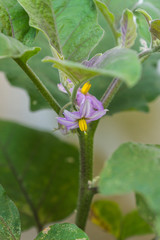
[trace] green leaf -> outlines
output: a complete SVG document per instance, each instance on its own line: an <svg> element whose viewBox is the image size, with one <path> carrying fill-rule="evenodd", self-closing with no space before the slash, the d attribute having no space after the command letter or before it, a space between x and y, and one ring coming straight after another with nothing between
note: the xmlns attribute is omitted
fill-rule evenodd
<svg viewBox="0 0 160 240"><path fill-rule="evenodd" d="M0 32L4 33L4 34L9 36L15 38L20 41L24 44L27 45L31 45L33 42L36 35L36 30L33 28L29 26L29 18L27 14L18 2L17 0L9 0L11 1L5 0L0 0Z"/></svg>
<svg viewBox="0 0 160 240"><path fill-rule="evenodd" d="M149 26L150 26L150 22L152 21L152 17L144 10L139 8L135 10L137 11L135 12L141 13L145 18Z"/></svg>
<svg viewBox="0 0 160 240"><path fill-rule="evenodd" d="M24 8L30 17L30 25L40 30L47 36L50 41L51 45L60 53L58 54L63 54L65 58L70 60L77 61L81 61L86 58L87 58L90 52L97 44L102 37L103 31L97 23L97 15L95 6L93 2L89 0L51 0L53 1L45 0L47 1L40 0L36 1L32 0L17 0Z"/></svg>
<svg viewBox="0 0 160 240"><path fill-rule="evenodd" d="M45 229L40 233L38 235L35 240L89 240L88 236L80 229L76 226L77 225L66 223L62 223L64 224L57 224L50 226Z"/></svg>
<svg viewBox="0 0 160 240"><path fill-rule="evenodd" d="M68 99L67 95L60 92L57 87L57 83L59 82L59 78L58 71L47 64L41 63L41 58L42 60L47 53L47 55L51 54L48 44L47 40L41 35L43 34L39 34L36 40L35 45L41 47L42 49L38 54L34 56L30 59L29 64L34 71L35 71L42 81L44 85L48 88L55 98L63 105L68 101ZM6 76L11 84L14 86L19 87L25 89L28 93L30 97L30 107L33 111L45 108L50 108L50 105L46 102L32 82L29 78L17 64L11 59L2 59L4 60L0 60L0 71L1 71L5 72Z"/></svg>
<svg viewBox="0 0 160 240"><path fill-rule="evenodd" d="M76 84L87 80L96 76L102 75L116 77L120 78L126 82L129 86L133 86L139 80L141 72L141 66L138 58L136 53L134 51L127 49L123 49L115 48L108 51L101 55L97 56L93 58L89 61L85 61L83 65L81 64L69 61L63 61L48 57L43 60L43 61L47 62L51 62L55 64L53 66L61 70L69 76L72 81ZM129 63L132 62L132 64Z"/></svg>
<svg viewBox="0 0 160 240"><path fill-rule="evenodd" d="M68 216L76 208L76 204L78 187L78 152L75 147L60 140L54 136L46 132L38 131L13 123L0 121L0 155L1 161L0 176L0 180L9 195L16 204L19 209L22 221L22 228L26 229L32 226L39 225L35 219L38 218L41 225L62 219Z"/></svg>
<svg viewBox="0 0 160 240"><path fill-rule="evenodd" d="M120 233L120 227L122 218L122 214L120 209L117 203L106 200L98 200L93 203L91 207L91 218L92 222L103 228L103 229L112 234L117 238L119 237Z"/></svg>
<svg viewBox="0 0 160 240"><path fill-rule="evenodd" d="M136 11L135 13L137 26L137 33L138 33L136 41L134 47L134 49L137 49L137 51L143 51L151 46L151 34L149 30L149 26L144 16L140 13Z"/></svg>
<svg viewBox="0 0 160 240"><path fill-rule="evenodd" d="M0 239L3 240L20 240L21 232L21 226L19 213L15 205L6 194L6 193L2 186L0 185L0 225Z"/></svg>
<svg viewBox="0 0 160 240"><path fill-rule="evenodd" d="M110 12L107 6L108 5L106 5L102 2L98 0L95 0L95 3L98 8L103 15L106 20L111 28L116 40L122 35L116 30L115 25L115 15L114 17L113 13Z"/></svg>
<svg viewBox="0 0 160 240"><path fill-rule="evenodd" d="M122 37L121 41L122 41L121 43L123 48L124 47L129 48L133 46L136 38L137 37L136 28L136 24L133 13L128 9L126 9L123 13L123 15L121 21L121 32L122 34L121 39Z"/></svg>
<svg viewBox="0 0 160 240"><path fill-rule="evenodd" d="M160 78L158 70L158 66L159 54L154 54L148 59L143 63L143 67L142 76L140 80L137 84L137 85L132 88L128 88L125 84L122 85L113 101L112 102L109 107L109 113L112 114L122 111L131 110L136 110L145 112L149 112L149 108L148 103L152 101L157 98L160 94L160 83L159 78Z"/></svg>
<svg viewBox="0 0 160 240"><path fill-rule="evenodd" d="M129 213L125 216L124 217L121 226L121 231L120 240L124 240L130 237L135 236L147 234L153 233L150 226L146 223L142 217L141 218L137 210L136 210Z"/></svg>
<svg viewBox="0 0 160 240"><path fill-rule="evenodd" d="M36 54L40 51L40 48L38 47L28 47L24 45L19 41L14 38L10 37L9 37L1 33L0 34L0 59L7 58L19 58L25 63L27 62L29 58Z"/></svg>
<svg viewBox="0 0 160 240"><path fill-rule="evenodd" d="M153 35L155 37L159 39L160 39L160 20L155 20L151 21L150 31Z"/></svg>
<svg viewBox="0 0 160 240"><path fill-rule="evenodd" d="M134 192L142 195L150 209L154 215L157 219L155 226L157 234L160 234L160 208L159 204L160 198L160 191L159 186L160 176L159 172L160 166L160 146L156 145L149 145L133 143L125 143L120 146L113 154L107 162L105 167L101 174L100 179L99 185L100 193L105 195L124 194L134 191Z"/></svg>
<svg viewBox="0 0 160 240"><path fill-rule="evenodd" d="M144 1L138 4L137 7L138 8L140 8L144 10L154 19L159 18L160 14L160 1L158 0L144 0Z"/></svg>

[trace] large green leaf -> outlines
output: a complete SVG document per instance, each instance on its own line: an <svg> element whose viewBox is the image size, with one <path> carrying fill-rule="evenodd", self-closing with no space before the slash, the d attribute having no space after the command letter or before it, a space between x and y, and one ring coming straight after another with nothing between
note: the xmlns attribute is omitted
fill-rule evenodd
<svg viewBox="0 0 160 240"><path fill-rule="evenodd" d="M27 14L18 2L17 0L9 0L11 1L5 0L0 0L0 32L4 33L4 34L12 37L15 38L20 41L26 45L31 45L34 40L36 34L36 30L33 28L29 26L29 18Z"/></svg>
<svg viewBox="0 0 160 240"><path fill-rule="evenodd" d="M131 143L125 143L120 146L113 154L106 164L104 169L101 174L100 178L99 189L101 193L106 195L121 194L125 194L134 191L134 192L142 195L153 214L156 218L156 223L153 224L156 229L156 233L160 234L160 208L159 204L160 198L160 190L159 186L160 176L160 146L156 145L150 145Z"/></svg>
<svg viewBox="0 0 160 240"><path fill-rule="evenodd" d="M16 204L19 209L21 216L23 229L26 229L36 224L35 218L38 218L41 225L62 219L69 215L76 207L78 184L78 152L75 147L60 140L54 136L46 132L38 131L21 126L14 123L0 121L0 162L1 166L0 171L0 181L6 189L7 192Z"/></svg>
<svg viewBox="0 0 160 240"><path fill-rule="evenodd" d="M18 240L20 239L21 231L21 226L19 213L15 205L6 194L6 193L2 186L0 184L0 239L3 240Z"/></svg>
<svg viewBox="0 0 160 240"><path fill-rule="evenodd" d="M14 38L10 37L7 36L1 33L0 34L0 59L7 58L18 58L25 63L27 62L29 58L36 54L40 51L40 48L38 47L28 47L24 45L19 41Z"/></svg>
<svg viewBox="0 0 160 240"><path fill-rule="evenodd" d="M62 223L64 224L57 224L50 226L45 229L40 233L38 235L35 240L89 240L88 236L80 229L76 226L77 225L66 223Z"/></svg>
<svg viewBox="0 0 160 240"><path fill-rule="evenodd" d="M109 108L110 112L108 113L113 114L120 111L133 110L137 110L147 112L149 111L148 103L152 101L157 97L160 95L160 76L158 68L158 62L160 58L160 54L155 54L152 56L147 60L143 64L143 69L142 76L140 80L137 85L132 88L127 88L125 84L123 84L113 101L110 105Z"/></svg>
<svg viewBox="0 0 160 240"><path fill-rule="evenodd" d="M94 202L91 207L91 218L92 222L98 225L108 232L112 234L117 238L119 237L120 233L120 227L122 219L122 213L117 203L106 200L98 200Z"/></svg>
<svg viewBox="0 0 160 240"><path fill-rule="evenodd" d="M95 6L93 2L89 0L44 0L40 0L36 1L32 0L17 0L24 8L27 12L30 17L30 25L42 31L47 36L50 41L51 45L61 54L63 54L66 59L77 61L81 61L86 58L87 58L90 52L100 40L102 36L103 32L99 25L97 23L97 15Z"/></svg>
<svg viewBox="0 0 160 240"><path fill-rule="evenodd" d="M101 75L116 77L120 78L126 82L129 86L134 86L139 79L141 74L141 67L140 62L137 56L136 52L132 51L133 50L125 49L115 48L108 51L101 55L93 57L90 61L85 61L84 64L74 63L76 62L57 60L51 57L47 57L43 60L46 62L51 62L55 64L53 66L66 73L71 79L76 84L87 80L96 76ZM132 64L129 63L132 62Z"/></svg>

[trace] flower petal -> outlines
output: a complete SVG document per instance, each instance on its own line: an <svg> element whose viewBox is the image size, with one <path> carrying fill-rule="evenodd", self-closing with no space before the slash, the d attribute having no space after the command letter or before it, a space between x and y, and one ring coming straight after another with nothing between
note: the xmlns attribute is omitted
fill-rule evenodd
<svg viewBox="0 0 160 240"><path fill-rule="evenodd" d="M78 122L75 122L75 123L68 127L67 126L67 130L71 130L74 129L79 128Z"/></svg>
<svg viewBox="0 0 160 240"><path fill-rule="evenodd" d="M91 102L89 99L86 99L84 103L80 106L80 117L83 118L88 118L92 115L93 109Z"/></svg>
<svg viewBox="0 0 160 240"><path fill-rule="evenodd" d="M67 118L57 117L57 119L58 123L67 127L69 127L75 123L75 121L71 121L66 119Z"/></svg>
<svg viewBox="0 0 160 240"><path fill-rule="evenodd" d="M66 120L73 121L77 121L75 120L80 119L80 113L77 111L73 112L67 111L69 110L64 110L64 113L63 113L66 119Z"/></svg>
<svg viewBox="0 0 160 240"><path fill-rule="evenodd" d="M98 120L100 118L105 115L108 110L109 109L103 109L105 110L96 111L95 110L93 114L92 112L92 115L87 119L86 120L87 124L88 123L92 121Z"/></svg>
<svg viewBox="0 0 160 240"><path fill-rule="evenodd" d="M77 93L76 99L78 107L79 105L80 107L82 103L83 104L85 100L86 96L82 93L80 92L80 88Z"/></svg>
<svg viewBox="0 0 160 240"><path fill-rule="evenodd" d="M94 110L104 110L104 108L102 104L96 97L91 95L92 94L88 94L86 97L88 100L89 98L92 103L92 107L93 105Z"/></svg>

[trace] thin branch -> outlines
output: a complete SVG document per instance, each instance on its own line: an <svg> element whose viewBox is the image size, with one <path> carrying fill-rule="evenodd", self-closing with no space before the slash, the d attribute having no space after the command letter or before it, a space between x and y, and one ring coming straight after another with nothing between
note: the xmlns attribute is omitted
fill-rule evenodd
<svg viewBox="0 0 160 240"><path fill-rule="evenodd" d="M101 99L102 105L103 103L104 108L107 108L112 100L114 96L118 91L122 82L119 78L115 78L111 83L104 94Z"/></svg>
<svg viewBox="0 0 160 240"><path fill-rule="evenodd" d="M18 58L13 60L19 65L32 81L34 84L38 89L47 102L48 102L54 111L58 114L59 114L61 108L57 101L54 98L47 88L45 86L38 77L32 70L29 66L19 59Z"/></svg>

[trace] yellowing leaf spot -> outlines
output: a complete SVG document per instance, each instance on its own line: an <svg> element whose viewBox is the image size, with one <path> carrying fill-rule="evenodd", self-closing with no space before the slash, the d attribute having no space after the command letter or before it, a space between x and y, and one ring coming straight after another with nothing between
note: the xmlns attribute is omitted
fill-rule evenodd
<svg viewBox="0 0 160 240"><path fill-rule="evenodd" d="M80 239L75 239L78 240L86 240L86 238L82 238Z"/></svg>
<svg viewBox="0 0 160 240"><path fill-rule="evenodd" d="M50 228L51 227L49 227L45 228L43 231L42 230L43 234L47 234L49 232Z"/></svg>

